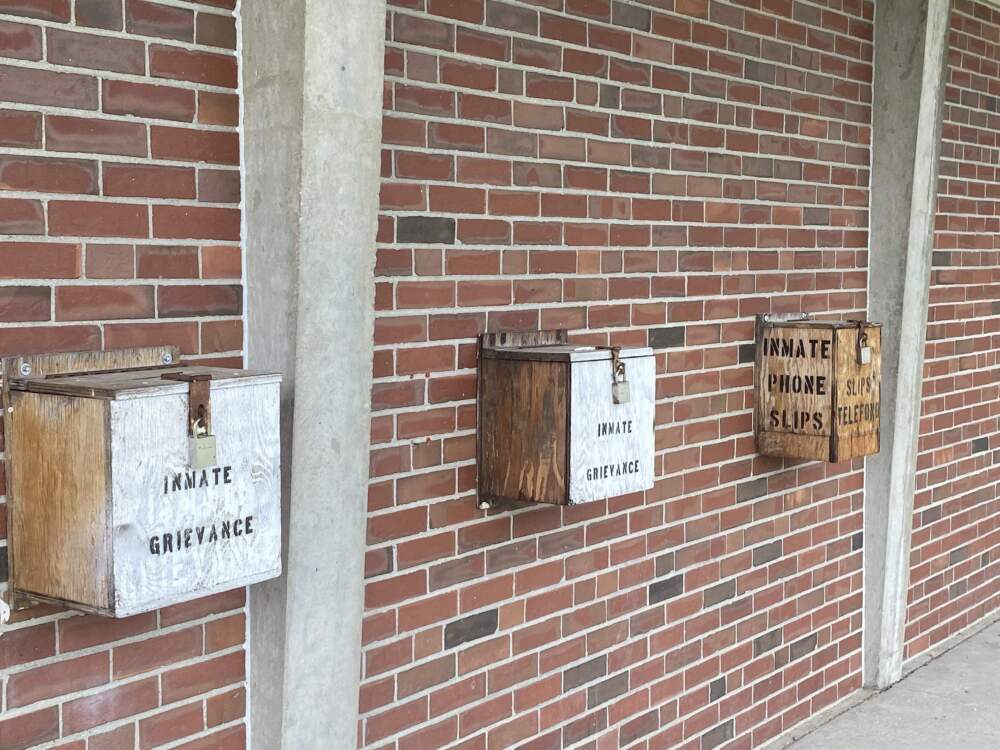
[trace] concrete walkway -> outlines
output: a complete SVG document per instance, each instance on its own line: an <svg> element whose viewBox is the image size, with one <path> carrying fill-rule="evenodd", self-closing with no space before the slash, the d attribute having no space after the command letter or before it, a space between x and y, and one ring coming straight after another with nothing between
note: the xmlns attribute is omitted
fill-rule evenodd
<svg viewBox="0 0 1000 750"><path fill-rule="evenodd" d="M1000 750L1000 622L996 622L910 674L892 688L843 713L805 737L787 746L793 750Z"/></svg>

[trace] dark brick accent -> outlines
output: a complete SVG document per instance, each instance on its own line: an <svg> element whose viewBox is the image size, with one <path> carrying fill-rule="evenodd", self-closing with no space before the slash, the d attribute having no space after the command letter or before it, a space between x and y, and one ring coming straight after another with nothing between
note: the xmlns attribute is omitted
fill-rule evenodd
<svg viewBox="0 0 1000 750"><path fill-rule="evenodd" d="M583 739L607 728L607 709L603 708L565 726L563 730L563 747L571 747Z"/></svg>
<svg viewBox="0 0 1000 750"><path fill-rule="evenodd" d="M737 486L737 503L744 502L765 495L767 491L767 478L758 479L742 483Z"/></svg>
<svg viewBox="0 0 1000 750"><path fill-rule="evenodd" d="M627 671L588 687L588 710L595 707L627 692L629 682Z"/></svg>
<svg viewBox="0 0 1000 750"><path fill-rule="evenodd" d="M685 344L685 328L681 326L676 327L654 328L649 330L649 346L655 349L668 348L682 346Z"/></svg>
<svg viewBox="0 0 1000 750"><path fill-rule="evenodd" d="M607 655L602 655L567 670L563 673L563 692L568 692L582 685L592 681L607 674Z"/></svg>
<svg viewBox="0 0 1000 750"><path fill-rule="evenodd" d="M758 547L753 550L753 565L761 565L772 561L781 556L782 550L782 544L781 540L777 540Z"/></svg>
<svg viewBox="0 0 1000 750"><path fill-rule="evenodd" d="M707 608L734 597L736 592L736 582L735 579L717 585L705 591L704 596L704 606Z"/></svg>
<svg viewBox="0 0 1000 750"><path fill-rule="evenodd" d="M443 217L410 216L397 218L397 241L430 244L454 244L456 233L456 219Z"/></svg>
<svg viewBox="0 0 1000 750"><path fill-rule="evenodd" d="M449 623L445 628L445 648L452 648L464 643L482 638L494 634L498 627L498 610L494 609L484 612L475 614Z"/></svg>
<svg viewBox="0 0 1000 750"><path fill-rule="evenodd" d="M745 62L745 71L744 75L747 79L770 84L775 83L776 73L776 69L774 65L756 60L747 59Z"/></svg>
<svg viewBox="0 0 1000 750"><path fill-rule="evenodd" d="M814 633L796 641L789 646L789 657L791 661L801 658L815 649L818 641L818 635Z"/></svg>
<svg viewBox="0 0 1000 750"><path fill-rule="evenodd" d="M757 657L766 652L774 649L781 645L782 641L782 632L779 627L757 637L753 642L754 657Z"/></svg>
<svg viewBox="0 0 1000 750"><path fill-rule="evenodd" d="M940 506L936 506L929 508L921 514L921 525L927 525L935 522L941 518L942 511Z"/></svg>
<svg viewBox="0 0 1000 750"><path fill-rule="evenodd" d="M0 548L0 583L8 581L9 576L8 551L7 546Z"/></svg>
<svg viewBox="0 0 1000 750"><path fill-rule="evenodd" d="M648 596L650 605L655 604L680 595L683 591L683 575L678 575L667 579L657 581L649 585Z"/></svg>
<svg viewBox="0 0 1000 750"><path fill-rule="evenodd" d="M963 546L952 550L949 554L949 565L954 565L966 559L969 554L969 550L968 546Z"/></svg>
<svg viewBox="0 0 1000 750"><path fill-rule="evenodd" d="M942 267L951 265L951 253L947 251L934 251L932 254L932 267Z"/></svg>
<svg viewBox="0 0 1000 750"><path fill-rule="evenodd" d="M851 538L852 551L856 551L863 548L863 532L856 532Z"/></svg>
<svg viewBox="0 0 1000 750"><path fill-rule="evenodd" d="M651 24L651 13L649 9L640 7L622 2L616 0L613 4L612 11L612 23L617 26L625 26L649 32Z"/></svg>
<svg viewBox="0 0 1000 750"><path fill-rule="evenodd" d="M730 719L724 723L719 725L705 733L701 738L701 750L710 750L733 738L734 734L734 719Z"/></svg>
<svg viewBox="0 0 1000 750"><path fill-rule="evenodd" d="M972 453L980 453L989 449L989 438L984 436L984 437L977 438L972 441Z"/></svg>
<svg viewBox="0 0 1000 750"><path fill-rule="evenodd" d="M536 561L536 544L534 539L528 539L486 551L486 571L491 573L530 563Z"/></svg>
<svg viewBox="0 0 1000 750"><path fill-rule="evenodd" d="M720 677L710 683L710 702L714 702L722 697L726 694L726 677Z"/></svg>
<svg viewBox="0 0 1000 750"><path fill-rule="evenodd" d="M968 589L968 579L964 579L958 582L957 582L948 588L949 596L952 600L965 594Z"/></svg>
<svg viewBox="0 0 1000 750"><path fill-rule="evenodd" d="M599 97L599 103L601 107L611 109L618 109L620 106L620 101L621 91L620 87L601 83Z"/></svg>
<svg viewBox="0 0 1000 750"><path fill-rule="evenodd" d="M538 555L540 559L569 552L583 547L585 543L585 531L583 527L579 526L549 534L538 538Z"/></svg>
<svg viewBox="0 0 1000 750"><path fill-rule="evenodd" d="M756 343L747 343L739 345L738 356L738 361L742 364L755 362L756 356Z"/></svg>
<svg viewBox="0 0 1000 750"><path fill-rule="evenodd" d="M624 747L632 744L633 741L658 729L660 725L658 710L653 710L641 715L622 725L619 732L619 746Z"/></svg>

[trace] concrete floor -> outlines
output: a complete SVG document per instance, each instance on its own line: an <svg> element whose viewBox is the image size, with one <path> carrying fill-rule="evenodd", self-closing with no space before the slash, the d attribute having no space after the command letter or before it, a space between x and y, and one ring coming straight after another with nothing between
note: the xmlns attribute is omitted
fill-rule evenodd
<svg viewBox="0 0 1000 750"><path fill-rule="evenodd" d="M910 674L892 688L843 713L808 735L788 746L792 750L1000 750L1000 622L996 622Z"/></svg>

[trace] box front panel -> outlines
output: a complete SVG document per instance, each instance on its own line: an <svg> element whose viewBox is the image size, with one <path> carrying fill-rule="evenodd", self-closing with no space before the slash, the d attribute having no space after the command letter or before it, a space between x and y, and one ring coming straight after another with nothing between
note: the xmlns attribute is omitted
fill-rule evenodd
<svg viewBox="0 0 1000 750"><path fill-rule="evenodd" d="M615 404L612 393L613 375L611 360L572 363L571 380L570 449L570 503L581 503L649 489L654 482L655 359L651 356L625 359L629 396L627 403Z"/></svg>
<svg viewBox="0 0 1000 750"><path fill-rule="evenodd" d="M881 364L881 329L876 326L866 326L862 330L846 329L839 331L835 403L836 412L834 454L833 459L839 461L879 452ZM861 356L859 342L869 349L865 355Z"/></svg>
<svg viewBox="0 0 1000 750"><path fill-rule="evenodd" d="M280 572L280 490L279 387L277 383L212 389L212 429L217 445L217 464L197 471L190 467L186 395L152 397L113 402L111 417L113 480L113 525L116 616L124 616L273 577Z"/></svg>
<svg viewBox="0 0 1000 750"><path fill-rule="evenodd" d="M758 342L756 391L758 448L762 453L825 460L828 455L833 424L832 409L834 382L834 329L775 325L765 327Z"/></svg>

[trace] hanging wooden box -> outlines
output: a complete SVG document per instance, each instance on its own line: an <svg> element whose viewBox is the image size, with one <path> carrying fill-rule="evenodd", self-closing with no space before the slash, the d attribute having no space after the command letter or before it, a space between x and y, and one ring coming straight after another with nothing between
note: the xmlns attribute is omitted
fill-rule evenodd
<svg viewBox="0 0 1000 750"><path fill-rule="evenodd" d="M881 353L881 324L845 321L772 321L758 317L756 345L755 432L759 454L838 462L879 452Z"/></svg>
<svg viewBox="0 0 1000 750"><path fill-rule="evenodd" d="M105 615L122 617L271 578L280 574L280 515L279 376L217 368L187 367L11 380L8 447L12 504L10 541L13 582L18 593ZM162 378L168 372L210 376L211 424L217 450L215 463L205 469L191 469L188 383Z"/></svg>
<svg viewBox="0 0 1000 750"><path fill-rule="evenodd" d="M500 500L563 504L575 504L650 489L654 482L655 362L651 348L620 349L629 393L627 403L614 404L612 354L608 349L549 342L522 346L493 346L493 338L481 344L479 367L478 480L480 501L489 503Z"/></svg>

